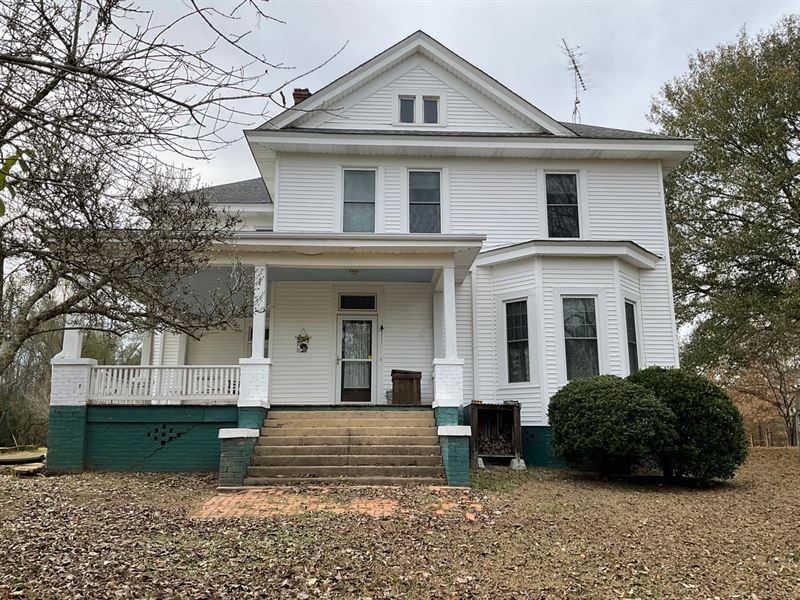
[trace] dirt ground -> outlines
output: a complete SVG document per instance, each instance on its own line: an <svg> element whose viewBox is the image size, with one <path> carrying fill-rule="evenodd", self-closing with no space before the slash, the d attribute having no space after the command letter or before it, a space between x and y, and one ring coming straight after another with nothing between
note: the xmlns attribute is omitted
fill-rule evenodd
<svg viewBox="0 0 800 600"><path fill-rule="evenodd" d="M705 488L665 486L653 481L608 481L559 470L533 469L520 475L498 470L479 474L473 491L424 488L294 489L249 498L253 517L229 509L237 500L215 498L213 476L92 474L19 479L0 474L0 598L496 598L730 598L765 599L800 598L800 463L796 451L785 449L755 449L733 482Z"/></svg>

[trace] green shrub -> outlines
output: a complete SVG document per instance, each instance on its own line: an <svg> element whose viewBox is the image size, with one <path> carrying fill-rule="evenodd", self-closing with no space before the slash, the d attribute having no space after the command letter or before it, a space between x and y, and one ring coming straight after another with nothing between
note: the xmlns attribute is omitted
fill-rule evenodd
<svg viewBox="0 0 800 600"><path fill-rule="evenodd" d="M746 437L740 413L724 390L704 377L679 369L669 369L658 367L650 367L629 376L628 380L651 390L676 416L677 443L673 451L662 456L661 466L667 476L691 477L703 480L734 477L735 469L745 461L747 453Z"/></svg>
<svg viewBox="0 0 800 600"><path fill-rule="evenodd" d="M672 450L675 438L675 418L671 411L648 390L614 376L601 376L570 382L551 398L548 414L553 436L551 443L555 454L572 467L597 471L604 473L628 473L636 464L657 462L659 456Z"/></svg>

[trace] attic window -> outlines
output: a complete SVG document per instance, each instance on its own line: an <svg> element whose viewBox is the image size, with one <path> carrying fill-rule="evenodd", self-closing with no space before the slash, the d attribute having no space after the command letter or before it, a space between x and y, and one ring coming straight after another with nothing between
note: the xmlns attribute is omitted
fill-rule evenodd
<svg viewBox="0 0 800 600"><path fill-rule="evenodd" d="M429 124L436 124L439 120L439 97L426 97L423 98L423 111L424 123Z"/></svg>
<svg viewBox="0 0 800 600"><path fill-rule="evenodd" d="M415 97L411 96L400 96L400 123L414 123L414 113Z"/></svg>

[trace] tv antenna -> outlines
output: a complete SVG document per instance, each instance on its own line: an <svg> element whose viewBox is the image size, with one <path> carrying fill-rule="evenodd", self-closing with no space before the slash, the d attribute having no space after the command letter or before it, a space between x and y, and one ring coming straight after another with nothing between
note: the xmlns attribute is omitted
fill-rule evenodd
<svg viewBox="0 0 800 600"><path fill-rule="evenodd" d="M580 51L580 46L572 47L568 46L566 40L562 38L563 49L562 51L568 59L569 67L573 74L574 86L574 102L572 116L572 123L580 123L580 111L579 109L580 99L579 95L581 91L587 91L587 87L581 72L582 64L580 60L584 53Z"/></svg>

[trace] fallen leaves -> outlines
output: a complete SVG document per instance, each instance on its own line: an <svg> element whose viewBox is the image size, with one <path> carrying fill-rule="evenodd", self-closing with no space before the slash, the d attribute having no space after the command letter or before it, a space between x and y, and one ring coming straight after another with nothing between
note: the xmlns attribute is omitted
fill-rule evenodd
<svg viewBox="0 0 800 600"><path fill-rule="evenodd" d="M374 598L718 598L766 599L796 598L800 583L800 522L795 515L800 502L800 465L793 451L756 451L733 483L707 488L663 486L643 481L610 481L557 470L534 469L522 474L498 471L480 477L493 479L496 489L467 491L431 488L320 488L277 489L266 494L273 510L199 519L193 516L215 498L213 477L201 475L84 474L72 477L0 478L0 598ZM374 508L391 507L386 514L370 513Z"/></svg>

